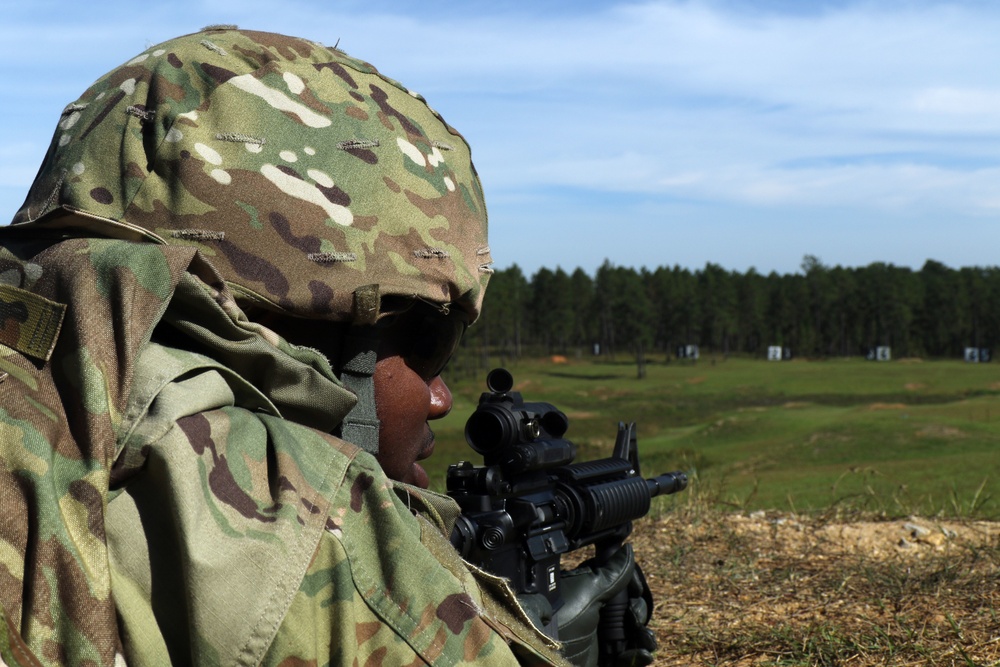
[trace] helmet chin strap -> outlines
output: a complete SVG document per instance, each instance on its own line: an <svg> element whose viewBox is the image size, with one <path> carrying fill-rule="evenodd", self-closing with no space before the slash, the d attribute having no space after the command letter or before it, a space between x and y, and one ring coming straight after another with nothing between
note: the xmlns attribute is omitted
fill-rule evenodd
<svg viewBox="0 0 1000 667"><path fill-rule="evenodd" d="M373 378L377 359L378 335L374 325L379 313L381 300L377 283L358 288L354 293L353 316L354 326L349 327L341 348L340 379L345 386L357 396L357 403L343 419L340 430L340 437L374 455L378 454L380 423L377 416Z"/></svg>
<svg viewBox="0 0 1000 667"><path fill-rule="evenodd" d="M340 430L340 437L374 455L378 453L380 424L376 410L373 378L377 357L378 338L370 328L352 327L352 331L343 340L341 371L340 378L345 387L357 396L357 403L343 419Z"/></svg>

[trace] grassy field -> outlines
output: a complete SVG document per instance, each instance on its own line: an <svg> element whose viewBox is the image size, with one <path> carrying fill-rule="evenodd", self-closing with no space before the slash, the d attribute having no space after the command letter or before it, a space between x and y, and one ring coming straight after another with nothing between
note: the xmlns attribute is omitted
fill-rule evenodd
<svg viewBox="0 0 1000 667"><path fill-rule="evenodd" d="M693 480L685 494L656 501L661 509L691 502L745 511L778 510L800 513L860 512L888 517L910 515L1000 519L1000 365L941 361L902 360L879 363L850 360L772 362L722 357L682 363L652 360L645 379L637 380L635 365L622 359L619 363L524 361L508 367L526 401L550 401L570 417L569 439L579 445L578 461L609 456L619 420L637 421L644 476L683 468ZM435 424L437 451L427 466L434 488L443 489L447 464L463 459L481 462L464 443L463 426L485 388L484 375L447 377L456 403L451 416Z"/></svg>

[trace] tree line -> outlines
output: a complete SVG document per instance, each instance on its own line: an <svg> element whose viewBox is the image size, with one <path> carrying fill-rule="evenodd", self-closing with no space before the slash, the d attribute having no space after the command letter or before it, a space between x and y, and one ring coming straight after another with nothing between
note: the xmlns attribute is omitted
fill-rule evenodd
<svg viewBox="0 0 1000 667"><path fill-rule="evenodd" d="M788 274L728 271L713 262L696 271L677 266L649 270L617 266L606 260L592 276L579 268L571 272L542 268L529 278L517 265L495 271L486 294L481 320L468 330L455 364L468 368L508 362L525 356L590 355L597 350L611 359L627 354L638 360L641 375L647 353L675 356L679 346L698 345L702 354L766 356L768 346L781 346L797 357L818 358L861 355L878 346L890 346L893 357L960 358L967 347L993 349L1000 334L1000 267L952 268L930 259L917 271L880 262L857 268L824 265L816 256L806 255L799 272Z"/></svg>

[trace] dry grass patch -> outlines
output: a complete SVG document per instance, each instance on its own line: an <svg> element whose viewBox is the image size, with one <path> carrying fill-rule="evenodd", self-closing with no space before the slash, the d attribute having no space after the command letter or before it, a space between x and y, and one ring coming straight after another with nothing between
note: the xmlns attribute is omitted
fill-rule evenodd
<svg viewBox="0 0 1000 667"><path fill-rule="evenodd" d="M974 521L940 522L914 518L894 521L841 521L758 512L750 515L682 511L641 524L632 538L655 597L656 609L652 626L660 642L656 665L819 665L826 666L921 665L1000 665L1000 524Z"/></svg>

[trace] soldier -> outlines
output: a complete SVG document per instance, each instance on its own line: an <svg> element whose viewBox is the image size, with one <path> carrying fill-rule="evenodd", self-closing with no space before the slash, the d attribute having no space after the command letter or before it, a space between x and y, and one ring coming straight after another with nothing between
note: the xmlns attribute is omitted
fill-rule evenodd
<svg viewBox="0 0 1000 667"><path fill-rule="evenodd" d="M594 631L602 602L628 586L633 592L630 662L649 663L648 607L628 548L603 569L582 568L567 576L568 604L557 614L561 645L536 628L551 616L538 599L517 600L503 581L466 566L447 541L458 509L449 499L429 491L420 461L434 451L430 421L451 410L451 395L439 373L478 314L491 270L483 195L464 140L416 94L339 50L292 37L216 26L150 48L97 81L62 113L53 141L24 205L0 237L0 604L0 655L7 664L547 664L596 662Z"/></svg>

